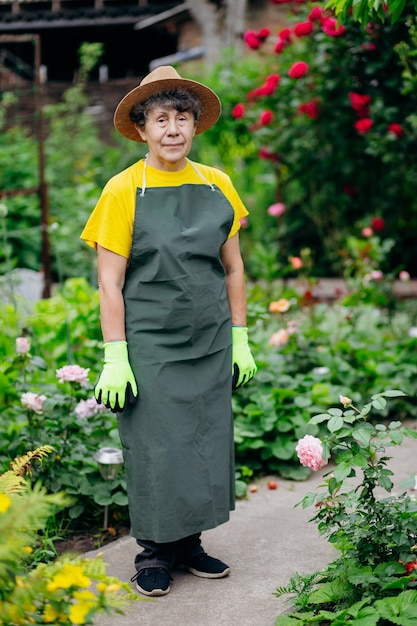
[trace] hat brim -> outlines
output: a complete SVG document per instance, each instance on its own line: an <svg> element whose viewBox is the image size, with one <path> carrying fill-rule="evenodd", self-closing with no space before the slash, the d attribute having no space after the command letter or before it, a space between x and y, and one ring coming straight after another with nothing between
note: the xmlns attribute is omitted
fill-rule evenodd
<svg viewBox="0 0 417 626"><path fill-rule="evenodd" d="M134 105L138 103L143 102L151 96L161 91L170 90L177 88L185 88L198 96L202 104L203 110L197 124L195 134L199 134L207 130L215 124L219 118L221 113L221 103L217 95L214 91L202 84L190 79L179 79L174 78L170 79L156 80L144 85L140 85L129 92L120 102L115 110L114 119L114 126L119 133L130 140L142 142L142 140L129 116Z"/></svg>

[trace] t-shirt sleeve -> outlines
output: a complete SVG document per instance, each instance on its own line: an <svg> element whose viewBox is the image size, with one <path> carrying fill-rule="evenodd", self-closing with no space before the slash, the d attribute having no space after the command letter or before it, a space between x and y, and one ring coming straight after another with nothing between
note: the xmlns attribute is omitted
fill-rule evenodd
<svg viewBox="0 0 417 626"><path fill-rule="evenodd" d="M134 212L124 196L116 195L112 192L111 186L108 184L104 188L98 201L81 235L81 239L85 241L90 246L95 248L99 245L128 259L130 255L133 227L133 220Z"/></svg>
<svg viewBox="0 0 417 626"><path fill-rule="evenodd" d="M247 216L249 213L233 184L231 181L230 177L223 172L220 172L218 182L219 186L224 194L231 204L234 211L234 218L231 229L227 238L233 237L239 230L241 226L240 221L243 217Z"/></svg>

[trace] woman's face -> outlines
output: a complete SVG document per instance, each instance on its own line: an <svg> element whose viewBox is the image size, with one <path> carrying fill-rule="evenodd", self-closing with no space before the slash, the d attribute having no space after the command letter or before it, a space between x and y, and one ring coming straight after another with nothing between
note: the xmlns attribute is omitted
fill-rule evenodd
<svg viewBox="0 0 417 626"><path fill-rule="evenodd" d="M193 112L180 112L174 109L158 105L148 113L144 129L142 129L136 125L136 129L142 140L147 142L149 151L148 164L153 167L167 171L177 171L185 167L185 159L190 151L196 128Z"/></svg>

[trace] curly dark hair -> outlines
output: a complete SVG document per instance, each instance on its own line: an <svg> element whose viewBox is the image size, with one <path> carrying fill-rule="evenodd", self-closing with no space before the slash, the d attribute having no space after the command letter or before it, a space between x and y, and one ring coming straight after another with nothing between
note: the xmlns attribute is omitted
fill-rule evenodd
<svg viewBox="0 0 417 626"><path fill-rule="evenodd" d="M197 124L202 111L202 104L198 96L189 90L182 88L175 89L162 91L151 96L144 101L133 106L129 115L131 121L140 128L143 129L149 112L158 106L162 106L170 108L182 113L191 111Z"/></svg>

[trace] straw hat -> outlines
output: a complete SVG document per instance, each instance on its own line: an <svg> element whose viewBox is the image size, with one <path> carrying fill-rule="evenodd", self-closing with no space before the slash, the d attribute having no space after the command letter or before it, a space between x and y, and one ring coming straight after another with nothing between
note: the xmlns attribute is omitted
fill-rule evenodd
<svg viewBox="0 0 417 626"><path fill-rule="evenodd" d="M215 124L221 114L221 103L214 91L202 84L190 79L183 79L172 66L160 66L147 75L138 86L129 92L119 103L114 114L114 124L119 133L127 138L138 142L142 141L129 117L130 112L135 104L143 102L151 96L161 91L177 88L185 88L199 97L203 108L196 130L196 134L201 133Z"/></svg>

